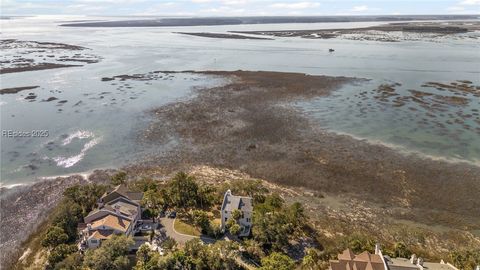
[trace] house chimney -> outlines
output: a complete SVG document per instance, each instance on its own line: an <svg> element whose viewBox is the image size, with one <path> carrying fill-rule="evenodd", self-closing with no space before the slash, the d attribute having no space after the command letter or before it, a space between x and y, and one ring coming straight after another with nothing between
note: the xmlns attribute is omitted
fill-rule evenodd
<svg viewBox="0 0 480 270"><path fill-rule="evenodd" d="M377 243L375 245L375 254L379 255L380 253L380 245L381 244Z"/></svg>
<svg viewBox="0 0 480 270"><path fill-rule="evenodd" d="M424 260L423 258L419 257L417 261L417 265L422 266L423 266Z"/></svg>
<svg viewBox="0 0 480 270"><path fill-rule="evenodd" d="M117 215L121 215L120 210L120 206L118 205L114 205L115 212Z"/></svg>
<svg viewBox="0 0 480 270"><path fill-rule="evenodd" d="M417 258L415 254L412 254L410 260L411 264L416 264L417 262Z"/></svg>
<svg viewBox="0 0 480 270"><path fill-rule="evenodd" d="M92 225L89 223L88 222L87 227L87 228L89 232L92 228Z"/></svg>

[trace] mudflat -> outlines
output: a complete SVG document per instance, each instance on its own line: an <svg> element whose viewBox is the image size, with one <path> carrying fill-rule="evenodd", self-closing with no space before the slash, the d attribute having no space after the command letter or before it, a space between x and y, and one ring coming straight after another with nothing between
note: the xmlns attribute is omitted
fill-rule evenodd
<svg viewBox="0 0 480 270"><path fill-rule="evenodd" d="M480 23L476 22L457 21L441 22L430 21L432 22L412 22L392 23L375 26L358 28L344 29L345 28L333 29L305 30L286 30L264 31L232 31L232 33L243 34L253 34L270 37L299 37L309 39L328 39L337 38L353 40L365 40L387 42L394 42L410 40L435 40L446 36L455 35L459 38L464 38L476 39L477 35L469 35L469 33L480 30Z"/></svg>
<svg viewBox="0 0 480 270"><path fill-rule="evenodd" d="M173 139L180 143L172 153L155 157L137 166L140 170L145 167L162 165L177 169L181 166L202 164L241 170L253 176L292 186L300 186L330 194L340 195L369 201L388 207L396 207L407 211L410 219L427 223L443 224L458 228L462 226L478 226L480 222L480 202L475 199L480 189L480 168L474 165L436 160L399 152L383 145L376 145L344 135L331 133L314 124L300 111L290 106L295 101L328 95L343 84L359 82L363 79L339 77L315 76L292 73L235 71L231 72L208 71L202 73L217 76L226 76L231 82L223 86L198 90L197 95L190 100L169 104L150 111L155 118L141 139L148 143L164 143Z"/></svg>
<svg viewBox="0 0 480 270"><path fill-rule="evenodd" d="M0 74L14 73L50 69L70 67L78 67L84 64L90 64L99 62L101 58L97 56L85 52L88 48L75 45L61 43L47 42L32 41L12 39L4 39L0 41L0 48L3 53L0 57Z"/></svg>

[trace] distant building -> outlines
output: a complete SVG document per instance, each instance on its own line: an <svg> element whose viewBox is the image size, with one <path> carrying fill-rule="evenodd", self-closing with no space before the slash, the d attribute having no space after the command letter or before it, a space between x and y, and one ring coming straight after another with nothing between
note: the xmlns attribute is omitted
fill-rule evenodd
<svg viewBox="0 0 480 270"><path fill-rule="evenodd" d="M330 260L330 269L333 270L459 270L449 263L445 263L443 260L439 263L426 262L421 258L417 258L414 254L410 259L402 258L392 258L383 255L379 245L377 244L375 248L375 254L371 254L366 251L356 255L349 249L338 255L338 260Z"/></svg>
<svg viewBox="0 0 480 270"><path fill-rule="evenodd" d="M98 201L98 208L90 212L84 219L86 226L81 232L82 236L80 244L80 248L95 248L99 246L103 240L109 239L112 235L117 234L132 235L138 221L141 217L141 211L140 202L144 194L140 192L130 192L125 185L119 185L112 190L105 193Z"/></svg>
<svg viewBox="0 0 480 270"><path fill-rule="evenodd" d="M414 253L410 259L402 258L392 258L385 256L386 263L389 270L459 270L450 263L446 263L442 260L440 263L426 262L420 257L418 259Z"/></svg>
<svg viewBox="0 0 480 270"><path fill-rule="evenodd" d="M226 221L231 217L234 210L238 210L241 212L241 216L238 221L238 223L242 229L239 236L248 236L250 233L252 225L253 201L251 197L237 196L232 195L231 191L227 190L224 197L221 209L221 225L222 231L225 231Z"/></svg>

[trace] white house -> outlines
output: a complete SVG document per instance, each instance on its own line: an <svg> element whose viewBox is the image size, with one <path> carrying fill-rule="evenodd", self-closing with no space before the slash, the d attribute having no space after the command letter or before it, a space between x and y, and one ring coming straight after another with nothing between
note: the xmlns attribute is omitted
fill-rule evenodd
<svg viewBox="0 0 480 270"><path fill-rule="evenodd" d="M232 195L231 190L227 190L224 197L221 209L221 225L222 231L225 231L225 227L226 223L231 216L234 210L239 210L241 213L241 217L237 221L242 229L239 236L248 236L250 233L252 225L253 201L251 197L240 196L236 196Z"/></svg>

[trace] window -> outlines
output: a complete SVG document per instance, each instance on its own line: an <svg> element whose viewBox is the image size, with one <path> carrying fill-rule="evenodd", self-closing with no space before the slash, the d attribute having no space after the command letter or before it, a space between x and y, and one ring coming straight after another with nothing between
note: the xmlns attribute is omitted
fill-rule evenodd
<svg viewBox="0 0 480 270"><path fill-rule="evenodd" d="M96 244L97 242L97 240L96 239L92 239L91 242L92 244Z"/></svg>

